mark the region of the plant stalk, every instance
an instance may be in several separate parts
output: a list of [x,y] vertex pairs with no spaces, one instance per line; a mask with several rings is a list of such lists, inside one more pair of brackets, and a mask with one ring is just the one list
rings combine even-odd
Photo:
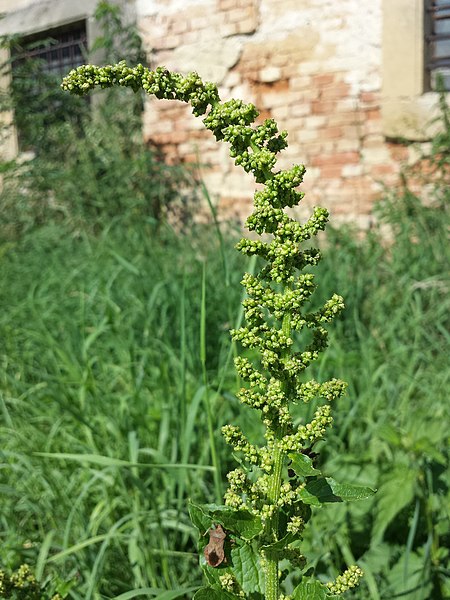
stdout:
[[[266,531],[271,542],[277,541],[278,537],[279,515],[279,509],[277,505],[280,495],[282,479],[282,470],[285,453],[281,448],[279,443],[286,432],[285,427],[279,427],[275,432],[274,465],[268,492],[268,499],[271,505],[275,505],[276,509],[268,522]],[[279,596],[278,553],[267,553],[266,558],[265,600],[278,600]],[[282,331],[288,338],[291,333],[291,318],[290,313],[285,313],[282,324]]]
[[[265,581],[265,600],[278,600],[279,594],[278,559],[277,553],[266,553]],[[284,453],[277,444],[274,450],[274,468],[268,492],[268,497],[269,501],[272,505],[276,505],[279,500],[282,476],[282,470]],[[268,521],[267,526],[267,532],[268,536],[271,541],[276,541],[278,536],[279,510],[277,507],[274,513]],[[277,441],[282,437],[283,434],[280,430]]]

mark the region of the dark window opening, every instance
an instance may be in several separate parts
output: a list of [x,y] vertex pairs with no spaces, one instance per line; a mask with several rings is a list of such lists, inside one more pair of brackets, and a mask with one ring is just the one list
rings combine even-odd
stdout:
[[89,97],[75,98],[59,89],[61,80],[70,70],[87,62],[87,37],[85,20],[61,27],[48,30],[16,40],[11,44],[12,78],[11,89],[19,147],[20,151],[32,150],[38,152],[50,144],[48,130],[54,125],[58,125],[66,121],[78,121],[89,108]]
[[450,90],[450,0],[429,0],[426,10],[427,33],[425,37],[426,41],[426,65],[428,76],[430,89],[436,89],[437,81],[440,78],[446,90]]
[[86,62],[87,42],[86,25],[84,21],[62,27],[45,31],[38,34],[27,36],[21,39],[20,45],[17,55],[13,57],[13,71],[19,62],[29,59],[35,59],[39,61],[44,72],[54,74],[60,77],[64,76],[68,71],[81,65]]

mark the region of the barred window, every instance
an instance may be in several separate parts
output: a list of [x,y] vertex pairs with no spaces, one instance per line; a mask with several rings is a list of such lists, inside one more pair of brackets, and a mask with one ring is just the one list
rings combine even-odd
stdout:
[[430,0],[427,7],[427,25],[428,32],[426,36],[427,48],[427,70],[429,74],[429,81],[431,89],[436,89],[437,76],[441,77],[446,90],[450,90],[450,0]]
[[13,103],[18,143],[20,151],[32,150],[37,152],[46,140],[46,130],[54,124],[59,124],[67,120],[79,119],[89,106],[89,101],[84,98],[74,99],[61,91],[59,84],[62,77],[72,69],[86,62],[87,56],[87,40],[86,23],[84,20],[13,40],[11,47],[11,65],[12,79],[10,93]]
[[16,64],[25,58],[30,59],[36,59],[40,61],[43,71],[60,76],[64,75],[71,69],[81,65],[85,62],[87,42],[86,25],[84,20],[77,23],[73,23],[65,27],[62,27],[22,38],[21,43],[23,50],[23,54],[14,57],[13,66],[13,71]]

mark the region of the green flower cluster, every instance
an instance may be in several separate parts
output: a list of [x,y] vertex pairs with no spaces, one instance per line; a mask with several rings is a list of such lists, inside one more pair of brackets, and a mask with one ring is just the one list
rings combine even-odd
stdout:
[[[184,76],[161,67],[153,71],[139,65],[133,69],[122,62],[105,67],[83,66],[73,71],[63,80],[62,88],[81,95],[96,87],[104,88],[118,85],[137,90],[141,88],[159,98],[179,100],[191,104],[195,116],[203,116],[203,124],[220,141],[228,142],[231,157],[262,186],[254,195],[254,209],[246,222],[247,229],[264,236],[263,240],[243,238],[236,247],[242,254],[258,256],[265,263],[256,275],[246,274],[242,281],[248,296],[243,302],[246,325],[231,331],[232,338],[248,351],[250,357],[236,357],[235,366],[245,385],[238,393],[240,401],[260,413],[265,427],[265,443],[260,446],[252,444],[238,427],[229,424],[222,428],[225,441],[244,458],[240,467],[230,472],[222,515],[232,510],[243,511],[262,527],[257,543],[250,546],[245,538],[239,542],[248,554],[258,547],[258,559],[265,574],[265,600],[279,600],[283,597],[279,588],[279,563],[284,557],[296,566],[304,564],[304,559],[293,542],[299,541],[311,513],[308,503],[308,494],[320,494],[320,486],[329,485],[312,464],[312,446],[323,437],[332,420],[330,404],[345,392],[346,384],[336,378],[323,383],[312,380],[305,382],[304,372],[327,345],[326,325],[344,308],[342,297],[334,295],[318,310],[310,311],[307,304],[316,288],[314,277],[308,270],[320,261],[320,251],[302,245],[325,229],[329,217],[327,209],[317,207],[305,224],[298,223],[286,210],[297,206],[304,194],[297,189],[303,180],[305,168],[297,164],[286,170],[275,170],[277,154],[287,147],[287,133],[279,130],[273,118],[254,125],[259,113],[254,106],[238,100],[221,101],[216,86],[202,81],[195,72]],[[294,424],[290,409],[292,404],[309,402],[322,399],[309,423]],[[227,571],[218,580],[209,569],[207,577],[235,597],[245,595],[245,582],[240,581],[241,591],[237,594],[236,581]],[[361,573],[352,567],[328,587],[328,592],[338,593],[355,585]],[[289,470],[294,471],[295,477],[288,476]]]
[[339,595],[350,589],[354,588],[358,585],[360,580],[363,576],[363,571],[359,567],[355,566],[351,566],[342,574],[338,576],[334,582],[327,583],[326,585],[330,592],[333,594]]
[[62,596],[58,593],[52,595],[45,593],[43,589],[36,579],[28,565],[23,564],[15,571],[9,575],[0,569],[0,598],[15,598],[23,600],[63,600]]

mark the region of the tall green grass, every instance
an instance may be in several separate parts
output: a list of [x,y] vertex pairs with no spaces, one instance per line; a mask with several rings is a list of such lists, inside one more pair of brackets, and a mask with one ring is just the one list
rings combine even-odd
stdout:
[[[245,421],[247,431],[253,421],[234,396],[239,384],[232,367],[228,330],[239,319],[240,277],[249,264],[232,249],[233,234],[227,231],[223,245],[213,229],[198,227],[181,236],[169,229],[117,218],[99,234],[74,232],[62,224],[39,227],[15,242],[3,244],[0,265],[0,461],[0,564],[11,569],[24,561],[35,566],[43,578],[49,571],[77,581],[70,593],[73,599],[114,598],[133,589],[146,589],[148,598],[169,589],[188,599],[190,589],[200,583],[194,533],[187,514],[187,499],[215,502],[220,481],[230,459],[218,432],[223,423]],[[317,277],[324,298],[336,290],[346,298],[346,314],[333,328],[330,346],[316,371],[323,380],[332,374],[349,381],[349,392],[336,412],[336,424],[323,450],[325,471],[342,479],[379,488],[375,499],[354,506],[336,505],[321,513],[304,545],[321,577],[331,577],[344,565],[357,561],[367,572],[364,585],[354,598],[423,600],[445,598],[449,593],[448,555],[449,535],[448,417],[450,284],[449,279],[448,214],[443,204],[426,208],[409,192],[384,202],[382,225],[391,227],[391,241],[376,228],[363,239],[346,230],[332,230],[323,244],[325,257]],[[391,484],[400,473],[404,486]]]
[[[422,600],[447,598],[449,593],[450,496],[449,491],[449,395],[450,369],[448,361],[450,345],[450,255],[448,236],[450,222],[448,200],[425,207],[414,194],[407,190],[386,199],[379,207],[380,226],[360,242],[340,231],[332,231],[327,241],[332,250],[320,267],[322,285],[336,287],[346,300],[346,315],[336,325],[331,345],[319,369],[319,376],[338,370],[349,383],[349,391],[336,414],[335,426],[324,450],[329,471],[379,489],[374,498],[356,506],[335,506],[325,514],[325,522],[317,522],[317,535],[311,542],[321,569],[326,565],[333,571],[338,563],[351,563],[355,557],[366,572],[361,598]],[[325,545],[321,539],[321,527],[333,533]],[[333,458],[335,448],[347,455],[344,461]],[[386,238],[386,224],[391,234]]]
[[[53,531],[48,560],[80,573],[80,598],[94,597],[98,588],[111,595],[140,585],[175,589],[179,581],[188,583],[197,578],[190,523],[186,506],[187,496],[215,499],[210,452],[212,435],[219,450],[222,444],[217,431],[224,414],[230,411],[227,401],[215,393],[220,367],[228,353],[227,303],[239,304],[239,275],[242,265],[234,269],[234,297],[223,295],[221,256],[209,232],[196,231],[196,238],[180,238],[168,229],[158,232],[147,226],[126,231],[119,222],[96,238],[89,236],[74,237],[54,227],[36,232],[5,252],[1,265],[1,323],[2,491],[0,515],[3,547],[2,561],[11,564],[23,559],[35,560],[43,539]],[[208,402],[214,418],[208,430],[205,405],[205,382],[209,385]],[[202,280],[208,304],[207,315],[202,308]],[[205,331],[205,354],[200,353],[200,330]]]

